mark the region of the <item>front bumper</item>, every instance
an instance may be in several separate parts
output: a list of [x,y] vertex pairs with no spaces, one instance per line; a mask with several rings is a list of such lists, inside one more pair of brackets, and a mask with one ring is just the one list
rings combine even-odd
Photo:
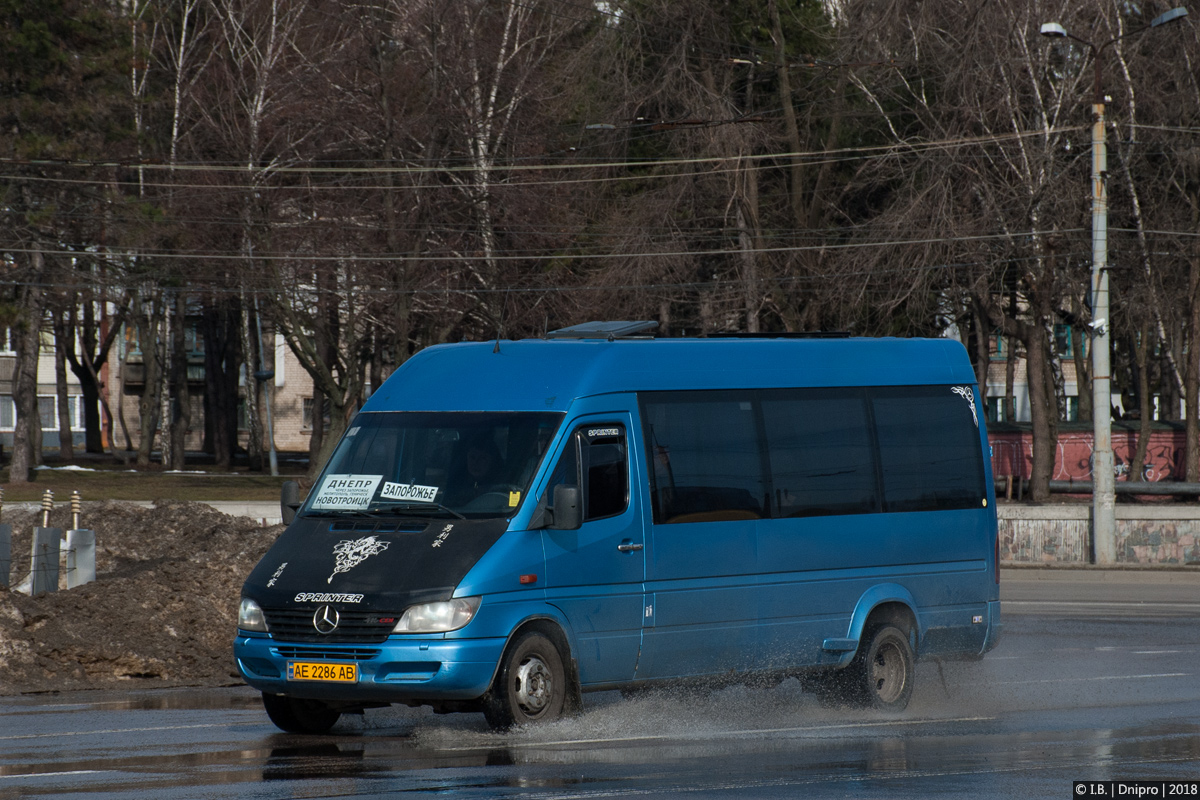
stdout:
[[[482,696],[490,685],[505,645],[504,638],[463,639],[391,637],[381,644],[363,645],[317,645],[281,642],[267,635],[239,632],[234,644],[234,655],[239,670],[246,683],[260,691],[297,697],[354,702],[404,702],[434,700],[470,700]],[[358,680],[354,683],[287,680],[289,661],[321,662],[343,664],[352,662],[358,665]]]

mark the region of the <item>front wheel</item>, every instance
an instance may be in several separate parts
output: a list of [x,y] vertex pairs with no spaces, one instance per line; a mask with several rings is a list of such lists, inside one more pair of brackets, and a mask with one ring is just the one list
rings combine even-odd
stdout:
[[264,692],[262,696],[264,708],[272,722],[283,731],[291,733],[319,734],[328,732],[339,719],[342,713],[320,701],[288,697]]
[[495,730],[506,730],[515,725],[546,722],[558,719],[563,713],[568,697],[567,677],[562,656],[556,646],[548,637],[536,632],[529,632],[517,639],[507,650],[493,686],[484,700],[483,709],[489,725]]
[[907,707],[912,694],[915,670],[915,653],[906,633],[893,625],[884,625],[874,629],[868,641],[864,642],[847,670],[846,680],[853,699],[859,704],[885,711],[902,711]]

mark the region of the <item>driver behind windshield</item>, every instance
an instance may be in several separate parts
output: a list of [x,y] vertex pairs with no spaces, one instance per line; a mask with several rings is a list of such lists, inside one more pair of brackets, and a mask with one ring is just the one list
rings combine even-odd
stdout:
[[490,434],[480,434],[468,442],[462,462],[462,469],[456,471],[454,485],[446,494],[445,504],[454,507],[467,504],[485,494],[503,490],[505,482],[502,457]]

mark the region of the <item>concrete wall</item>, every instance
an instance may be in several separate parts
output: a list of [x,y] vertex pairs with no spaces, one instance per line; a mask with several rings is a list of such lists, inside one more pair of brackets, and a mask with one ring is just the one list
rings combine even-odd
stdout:
[[[1001,564],[1091,564],[1090,522],[1091,508],[1086,504],[1071,504],[1040,506],[1020,506],[1001,503],[998,507]],[[1131,564],[1200,564],[1200,506],[1117,505],[1115,509],[1117,532],[1117,562]]]

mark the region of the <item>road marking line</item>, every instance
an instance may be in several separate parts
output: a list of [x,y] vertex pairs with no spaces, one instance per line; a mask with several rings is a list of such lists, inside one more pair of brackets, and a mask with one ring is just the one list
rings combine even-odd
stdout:
[[210,724],[204,724],[117,729],[85,731],[67,731],[51,733],[27,734],[7,736],[0,736],[0,741],[9,741],[51,738],[117,734],[213,728],[225,728],[240,725],[250,725],[259,723],[214,723]]
[[1099,676],[1080,678],[1045,679],[1017,681],[993,681],[993,685],[1039,684],[1044,683],[1084,682],[1099,681],[1124,680],[1187,677],[1191,675],[1190,673],[1164,673],[1162,674],[1124,675],[1116,676]]
[[0,780],[5,780],[35,778],[54,777],[96,774],[111,771],[91,770],[76,770],[70,771],[19,774],[7,775],[0,775]]
[[[993,721],[996,717],[984,716],[941,719],[913,720],[900,720],[764,729],[728,730],[705,733],[701,735],[667,734],[658,734],[637,736],[507,743],[506,747],[519,748],[637,742],[706,739],[717,739],[738,736],[839,730],[881,727],[903,727],[960,722]],[[440,748],[449,751],[472,751],[486,748],[491,745],[481,745],[472,747]]]

